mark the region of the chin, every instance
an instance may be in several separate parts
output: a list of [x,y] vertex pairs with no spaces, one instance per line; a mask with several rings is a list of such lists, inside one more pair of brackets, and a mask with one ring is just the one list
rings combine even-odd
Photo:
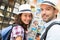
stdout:
[[30,23],[24,23],[28,25]]
[[42,21],[48,22],[48,20],[44,20]]

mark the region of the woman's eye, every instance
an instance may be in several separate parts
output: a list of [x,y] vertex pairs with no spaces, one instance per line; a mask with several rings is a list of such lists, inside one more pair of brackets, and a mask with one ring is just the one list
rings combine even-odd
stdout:
[[27,17],[27,15],[23,15],[26,17]]
[[29,15],[30,18],[33,16]]

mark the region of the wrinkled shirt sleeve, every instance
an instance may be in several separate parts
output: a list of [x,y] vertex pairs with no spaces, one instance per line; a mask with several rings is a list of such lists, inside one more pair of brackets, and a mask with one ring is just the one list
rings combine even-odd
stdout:
[[15,26],[17,27],[13,27],[11,35],[11,38],[16,38],[14,37],[21,36],[23,39],[24,37],[24,29],[20,26]]

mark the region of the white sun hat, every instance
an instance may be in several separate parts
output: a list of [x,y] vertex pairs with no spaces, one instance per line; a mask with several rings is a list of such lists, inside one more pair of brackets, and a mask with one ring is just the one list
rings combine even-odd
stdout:
[[32,13],[31,8],[32,7],[28,4],[23,4],[19,6],[19,10],[17,14],[26,13]]
[[42,6],[40,5],[44,4],[52,6],[58,10],[57,6],[58,2],[58,0],[44,0],[43,2],[38,5]]

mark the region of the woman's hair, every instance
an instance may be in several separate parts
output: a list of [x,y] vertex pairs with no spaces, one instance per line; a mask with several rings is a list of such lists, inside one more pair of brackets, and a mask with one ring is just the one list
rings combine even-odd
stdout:
[[[17,24],[21,25],[24,29],[25,30],[27,30],[27,26],[31,27],[30,26],[32,19],[28,25],[24,23],[21,19],[21,17],[23,13],[20,14],[16,16],[18,17],[15,19],[15,24]],[[31,13],[31,15],[33,19],[33,15]]]

